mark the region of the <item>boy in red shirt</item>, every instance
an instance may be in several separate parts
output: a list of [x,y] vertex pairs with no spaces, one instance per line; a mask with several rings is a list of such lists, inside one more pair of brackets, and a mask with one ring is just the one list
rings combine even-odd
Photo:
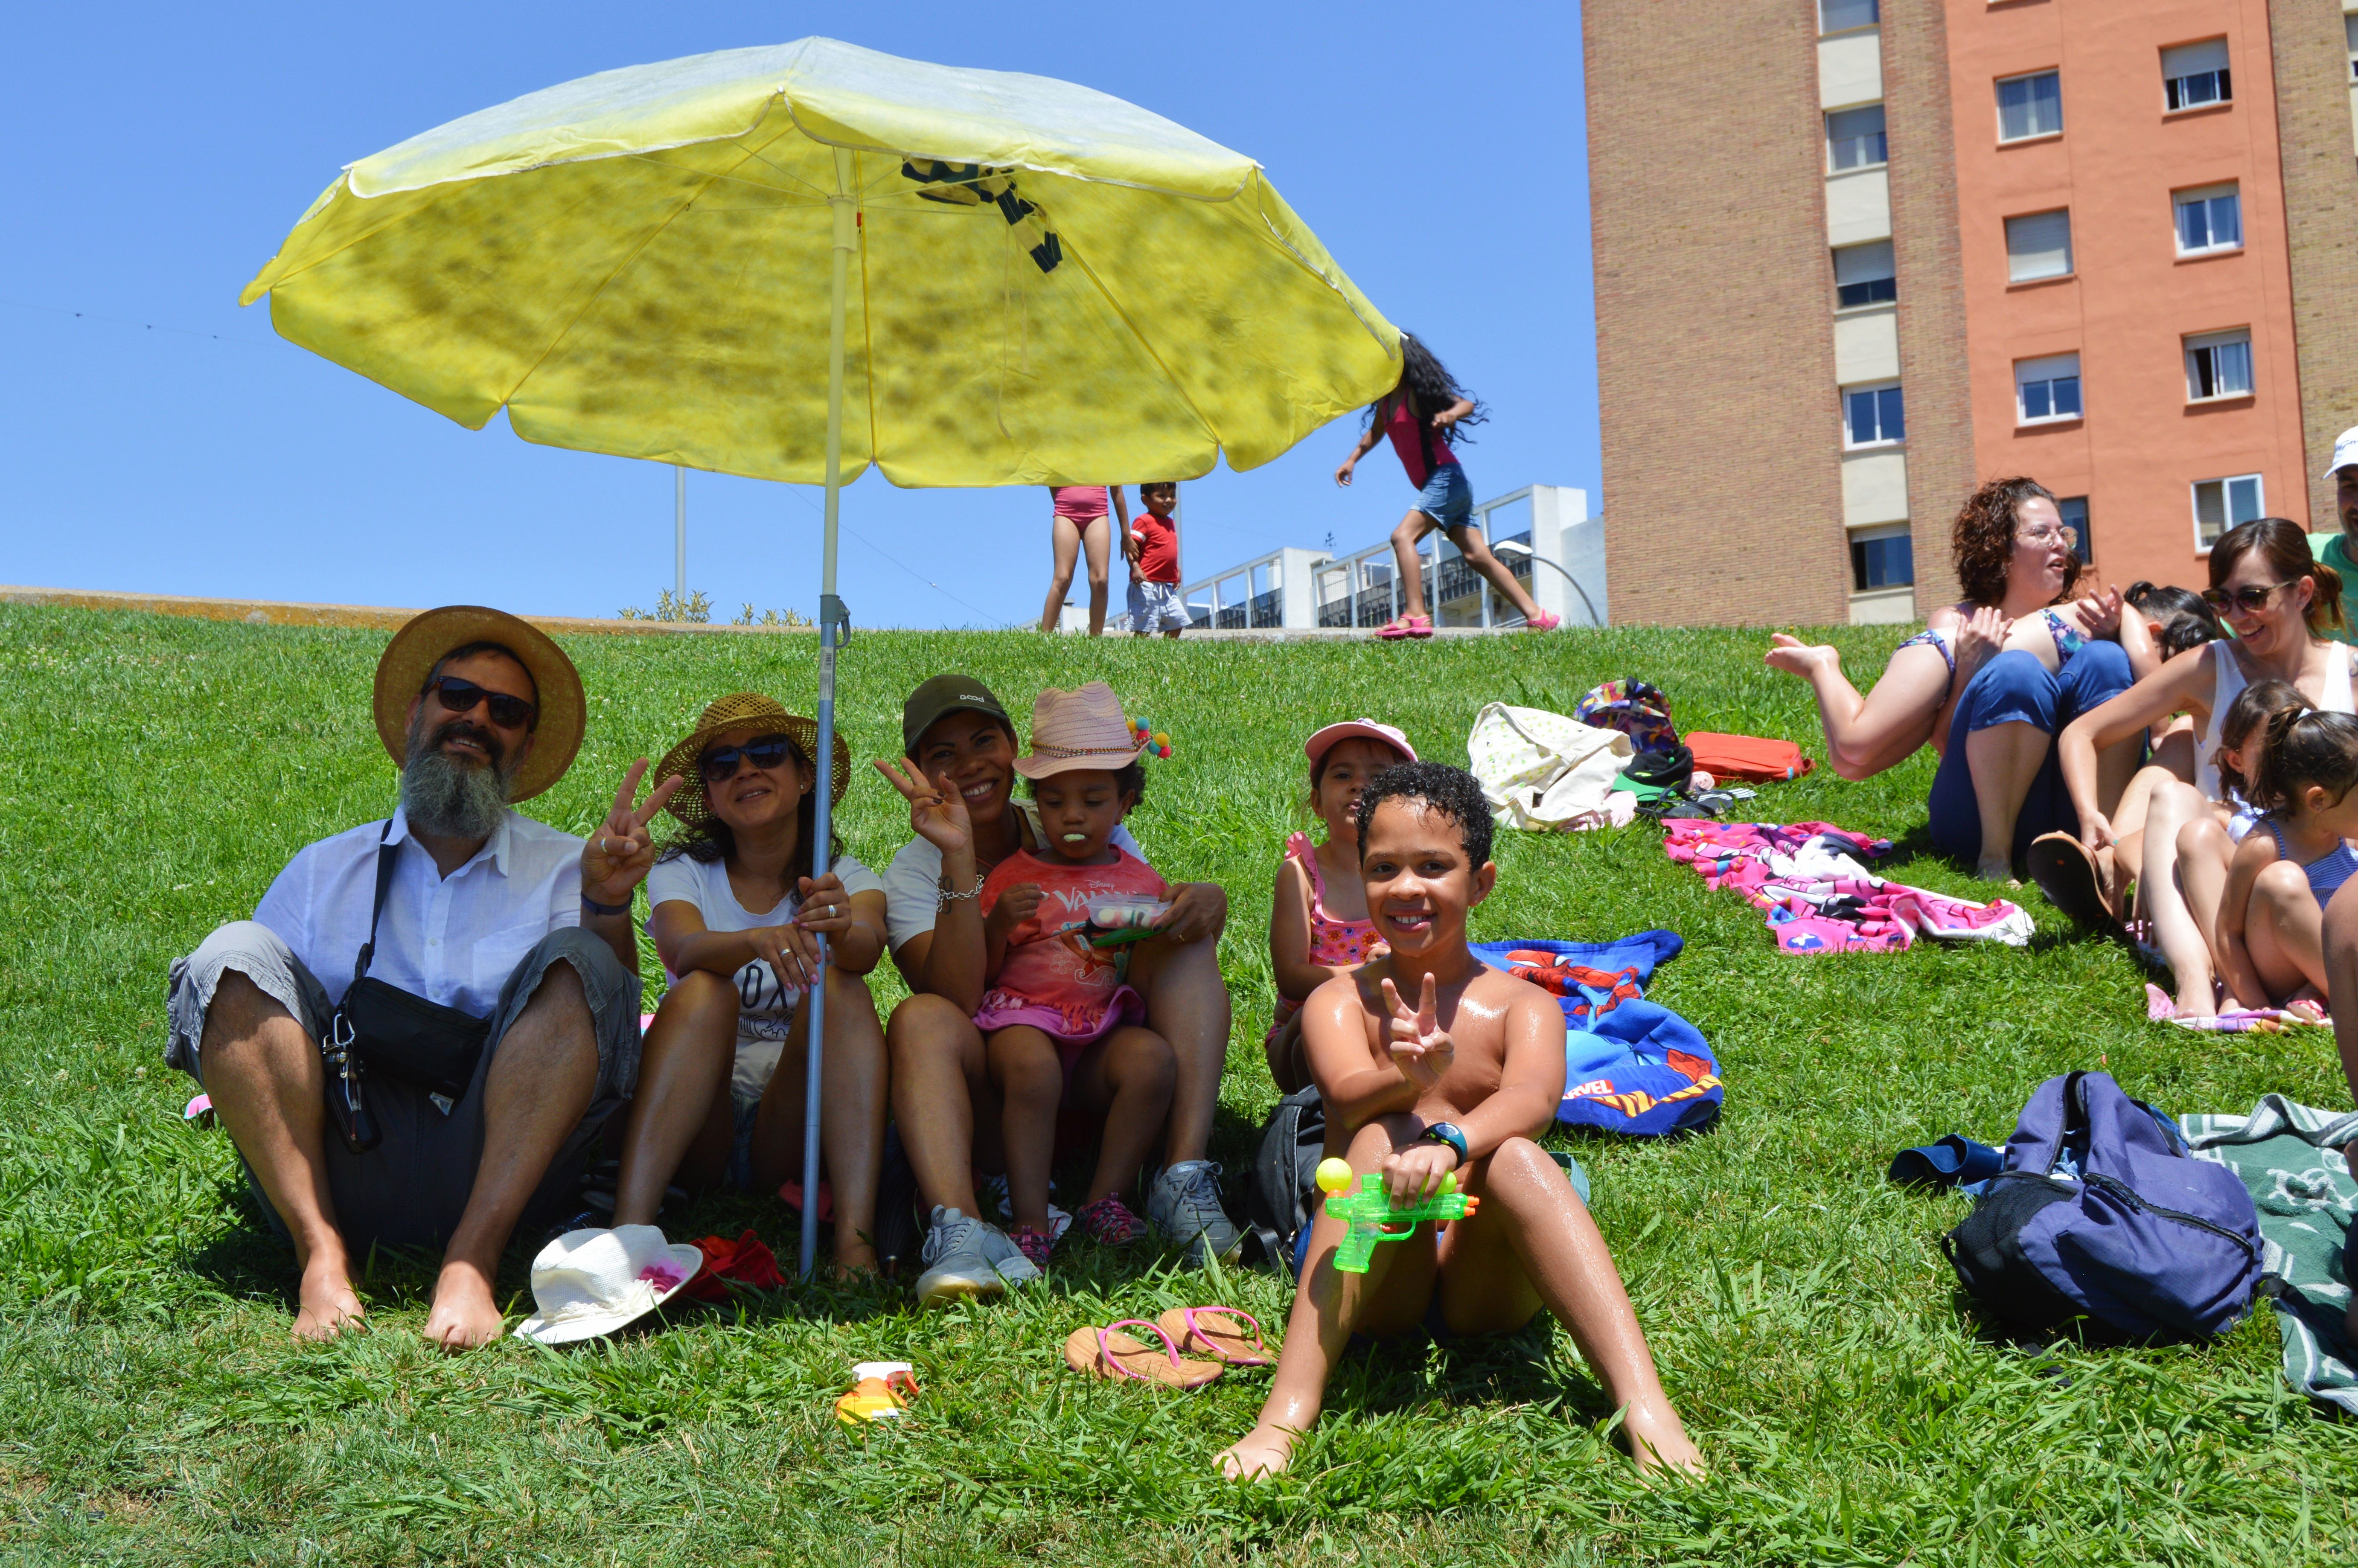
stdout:
[[1130,564],[1128,606],[1130,629],[1137,636],[1148,636],[1159,630],[1174,641],[1191,622],[1180,592],[1179,557],[1175,512],[1177,494],[1176,481],[1160,481],[1140,485],[1142,511],[1124,536],[1124,555]]

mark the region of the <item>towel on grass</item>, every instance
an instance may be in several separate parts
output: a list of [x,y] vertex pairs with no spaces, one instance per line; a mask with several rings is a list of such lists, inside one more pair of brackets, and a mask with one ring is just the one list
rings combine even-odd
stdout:
[[1680,935],[1658,928],[1606,943],[1585,944],[1541,939],[1470,944],[1480,959],[1555,993],[1568,1024],[1566,1087],[1556,1118],[1567,1125],[1632,1136],[1654,1136],[1703,1129],[1717,1119],[1725,1095],[1714,1054],[1698,1029],[1682,1016],[1644,998],[1643,990],[1657,965],[1676,957],[1684,945]]
[[2193,1114],[2180,1120],[2196,1156],[2228,1166],[2244,1181],[2255,1202],[2264,1249],[2262,1288],[2272,1295],[2282,1344],[2284,1373],[2293,1390],[2358,1416],[2358,1350],[2344,1336],[2344,1316],[2352,1298],[2345,1248],[2358,1203],[2358,1183],[2351,1175],[2341,1147],[2358,1138],[2358,1112],[2335,1113],[2303,1106],[2270,1093],[2247,1116]]
[[1993,940],[2017,946],[2027,944],[2035,928],[2028,914],[2006,899],[1977,904],[1877,877],[1862,862],[1888,853],[1891,844],[1818,821],[1788,825],[1678,819],[1666,823],[1666,854],[1693,867],[1712,888],[1736,892],[1764,912],[1780,951],[1790,954],[1904,951],[1920,935],[1952,941]]
[[2222,1033],[2280,1033],[2289,1026],[2331,1027],[2330,1016],[2272,1007],[2232,1010],[2206,1017],[2179,1017],[2174,1000],[2166,991],[2148,982],[2145,987],[2149,1022],[2166,1022],[2189,1031]]

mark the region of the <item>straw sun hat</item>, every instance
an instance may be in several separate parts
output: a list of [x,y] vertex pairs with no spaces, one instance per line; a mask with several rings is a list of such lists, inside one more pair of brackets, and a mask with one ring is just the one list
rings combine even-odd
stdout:
[[[714,736],[734,730],[752,728],[762,734],[782,733],[790,737],[806,759],[816,755],[817,724],[811,719],[788,713],[777,701],[763,694],[741,692],[724,697],[707,706],[693,730],[665,754],[653,773],[653,784],[676,775],[684,781],[665,807],[677,820],[692,829],[703,827],[711,817],[698,759]],[[839,802],[849,783],[851,762],[849,749],[842,733],[834,735],[830,803]]]
[[1102,681],[1093,681],[1068,692],[1050,687],[1038,695],[1033,713],[1031,752],[1012,763],[1016,772],[1028,779],[1037,780],[1063,772],[1084,769],[1115,771],[1139,760],[1146,751],[1128,724],[1116,694]]
[[397,765],[405,761],[409,710],[436,664],[453,650],[477,641],[497,643],[510,651],[527,671],[536,690],[537,716],[528,752],[508,785],[512,804],[544,793],[562,777],[579,751],[587,711],[581,681],[569,658],[545,634],[514,615],[482,606],[457,605],[430,610],[413,618],[396,633],[381,657],[374,677],[373,709],[380,739]]

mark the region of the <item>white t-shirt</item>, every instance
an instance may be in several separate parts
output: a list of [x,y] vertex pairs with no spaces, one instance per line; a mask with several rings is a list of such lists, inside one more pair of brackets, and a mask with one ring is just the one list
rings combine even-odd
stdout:
[[[757,957],[732,976],[740,999],[737,1064],[731,1086],[739,1099],[757,1099],[766,1086],[781,1053],[803,989],[782,987],[770,966]],[[800,912],[801,897],[792,891],[773,909],[758,912],[743,908],[730,882],[724,860],[698,861],[684,854],[659,861],[646,876],[650,911],[667,902],[684,902],[697,908],[708,932],[730,932],[786,925]],[[835,860],[832,870],[849,894],[885,891],[885,883],[859,860],[845,855]],[[676,984],[677,978],[666,970],[666,980]]]
[[[934,930],[940,907],[941,849],[922,836],[914,838],[897,852],[885,871],[881,884],[887,895],[887,928],[889,947],[895,953],[913,937]],[[1124,825],[1117,825],[1110,839],[1111,845],[1144,861],[1144,853]],[[1041,830],[1033,803],[1016,797],[1010,804],[1023,814],[1035,844],[1041,841]]]

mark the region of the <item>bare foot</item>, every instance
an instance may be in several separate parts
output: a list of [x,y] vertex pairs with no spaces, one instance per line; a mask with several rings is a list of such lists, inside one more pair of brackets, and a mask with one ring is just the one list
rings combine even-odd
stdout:
[[1809,679],[1823,666],[1839,667],[1839,652],[1829,645],[1808,645],[1787,633],[1772,633],[1772,647],[1763,655],[1763,662],[1768,665]]
[[1262,1422],[1234,1444],[1216,1456],[1215,1465],[1231,1480],[1256,1480],[1280,1476],[1289,1467],[1293,1446],[1300,1434],[1291,1429]]
[[295,1337],[321,1342],[336,1337],[347,1325],[361,1325],[365,1312],[349,1282],[344,1256],[339,1251],[317,1249],[305,1268],[298,1291],[298,1310],[291,1330]]
[[1657,1401],[1635,1401],[1626,1409],[1623,1423],[1634,1460],[1642,1471],[1675,1472],[1699,1479],[1706,1474],[1704,1461],[1665,1398]]
[[432,1309],[424,1329],[424,1337],[451,1353],[480,1347],[499,1338],[504,1330],[503,1319],[493,1298],[488,1279],[471,1263],[449,1261],[445,1264],[438,1279]]
[[2181,988],[2175,1000],[2175,1017],[2185,1019],[2211,1018],[2217,1014],[2213,985],[2207,977],[2198,983],[2190,983]]
[[1974,874],[1978,880],[2007,883],[2014,881],[2010,861],[2006,857],[1984,855],[1978,860]]

